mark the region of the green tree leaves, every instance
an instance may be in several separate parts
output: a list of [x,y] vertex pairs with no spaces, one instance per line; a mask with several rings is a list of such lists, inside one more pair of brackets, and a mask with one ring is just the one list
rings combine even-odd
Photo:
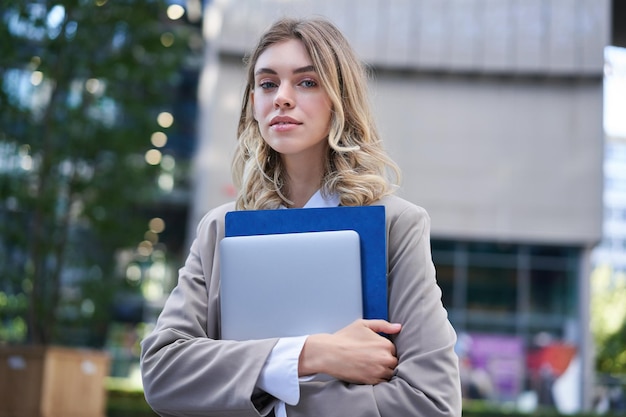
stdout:
[[591,325],[596,345],[596,367],[599,372],[610,374],[626,374],[626,274],[613,271],[609,266],[599,266],[594,271],[591,278],[592,297],[591,312]]
[[[0,13],[0,80],[0,232],[0,295],[8,298],[26,294],[28,298],[27,312],[19,309],[1,317],[5,325],[17,318],[25,318],[28,325],[28,341],[35,343],[49,343],[60,340],[56,324],[63,303],[76,300],[76,291],[60,291],[95,280],[85,272],[96,266],[103,272],[99,280],[114,282],[116,251],[135,245],[142,237],[147,219],[142,218],[140,210],[159,196],[156,181],[157,167],[146,163],[143,156],[150,148],[150,135],[159,128],[155,116],[169,107],[186,51],[185,26],[172,24],[165,16],[165,3],[155,0],[84,0],[38,1],[6,0]],[[110,293],[94,304],[100,314],[111,298]]]

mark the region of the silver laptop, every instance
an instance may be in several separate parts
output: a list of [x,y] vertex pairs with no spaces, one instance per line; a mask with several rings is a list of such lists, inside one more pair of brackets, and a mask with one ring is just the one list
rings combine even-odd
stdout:
[[332,333],[346,326],[363,315],[361,278],[360,241],[358,233],[352,230],[226,237],[220,243],[221,282],[220,287],[221,309],[221,338],[231,340],[244,340],[306,335],[317,333]]

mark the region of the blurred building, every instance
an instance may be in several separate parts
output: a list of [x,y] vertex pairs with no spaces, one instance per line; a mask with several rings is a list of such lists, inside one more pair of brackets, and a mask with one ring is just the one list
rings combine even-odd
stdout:
[[626,273],[626,114],[624,109],[626,93],[626,48],[608,47],[605,52],[606,59],[605,76],[604,124],[606,134],[604,172],[605,183],[603,196],[605,212],[604,216],[603,237],[601,245],[594,250],[593,259],[594,265],[609,265],[616,271]]
[[432,248],[444,302],[459,336],[459,352],[470,381],[480,377],[484,383],[468,386],[467,396],[517,403],[521,408],[548,403],[566,411],[590,407],[593,378],[593,355],[589,331],[589,280],[592,249],[601,241],[603,213],[603,88],[604,48],[612,42],[624,42],[626,30],[614,24],[625,17],[624,8],[607,0],[317,0],[215,0],[206,2],[203,18],[205,61],[199,79],[199,113],[193,201],[188,226],[188,239],[192,237],[198,220],[208,209],[235,197],[229,172],[244,81],[242,59],[259,35],[276,17],[322,15],[337,24],[372,70],[371,88],[374,112],[386,146],[405,173],[400,195],[427,209],[432,218]]
[[[593,250],[591,259],[592,269],[591,279],[592,311],[591,320],[593,332],[596,340],[613,335],[617,336],[624,331],[619,328],[626,320],[626,240],[626,54],[626,45],[622,43],[622,47],[610,46],[605,49],[604,112],[605,148],[603,201],[604,205],[603,234],[600,244]],[[617,413],[626,411],[626,377],[620,375],[599,373],[606,370],[600,368],[596,377],[598,394],[596,410],[601,411],[608,410]],[[601,363],[615,355],[610,350],[611,343],[605,343],[597,348],[597,360]],[[626,351],[626,344],[618,348]],[[617,359],[615,367],[620,367]]]

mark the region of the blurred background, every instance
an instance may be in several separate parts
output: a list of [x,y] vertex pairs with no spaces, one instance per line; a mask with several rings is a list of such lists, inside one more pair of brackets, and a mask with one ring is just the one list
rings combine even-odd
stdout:
[[186,257],[199,218],[211,208],[235,197],[229,171],[244,80],[242,60],[264,29],[278,16],[324,16],[338,25],[371,71],[372,106],[386,146],[405,174],[399,194],[426,209],[432,217],[432,251],[445,306],[457,332],[467,413],[481,411],[470,404],[523,413],[626,413],[626,3],[618,0],[89,0],[29,1],[3,0],[0,18],[0,346],[55,345],[92,348],[108,353],[107,386],[142,391],[138,368],[139,342],[154,323]]

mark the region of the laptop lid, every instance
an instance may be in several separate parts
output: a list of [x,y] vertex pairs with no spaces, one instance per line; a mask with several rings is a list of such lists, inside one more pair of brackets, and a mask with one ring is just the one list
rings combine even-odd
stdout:
[[225,236],[237,236],[305,232],[316,232],[336,230],[354,230],[359,234],[361,249],[361,265],[363,297],[363,317],[367,319],[388,319],[387,286],[387,278],[386,219],[384,206],[341,206],[337,207],[301,208],[262,210],[238,210],[225,213]]
[[332,333],[344,327],[363,315],[361,275],[360,243],[359,234],[352,230],[225,237],[220,243],[220,269],[221,335],[222,339],[243,340],[295,336],[318,333]]

